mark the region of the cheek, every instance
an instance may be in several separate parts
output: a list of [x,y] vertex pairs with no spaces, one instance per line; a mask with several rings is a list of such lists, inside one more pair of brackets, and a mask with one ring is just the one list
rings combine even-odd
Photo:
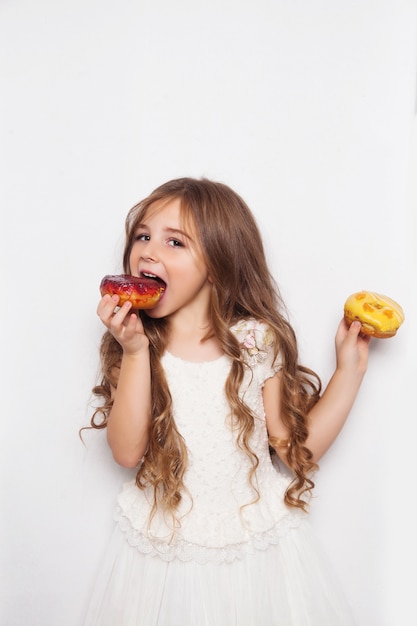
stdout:
[[134,269],[136,264],[137,266],[138,256],[137,251],[134,246],[133,246],[127,258],[128,259],[129,271],[131,272],[133,267]]
[[204,279],[208,279],[208,272],[207,265],[203,256],[200,251],[193,251],[191,254],[190,262],[194,270],[195,274],[199,276]]
[[176,266],[171,266],[170,271],[171,275],[171,279],[177,280],[179,284],[183,284],[185,286],[193,287],[200,286],[207,278],[207,274],[204,267],[197,266],[193,263],[188,263],[184,264],[179,264]]
[[201,262],[197,262],[195,258],[193,258],[189,266],[185,271],[189,276],[193,280],[198,283],[205,281],[208,277],[208,273],[205,264]]

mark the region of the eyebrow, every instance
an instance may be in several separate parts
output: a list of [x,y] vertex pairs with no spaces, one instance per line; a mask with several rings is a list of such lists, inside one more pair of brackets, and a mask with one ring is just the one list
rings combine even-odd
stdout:
[[[189,234],[184,231],[180,229],[169,227],[167,227],[163,230],[168,234],[175,235],[184,237],[188,239],[192,243],[193,239]],[[138,224],[135,230],[141,229],[149,229],[148,225],[144,223],[139,223],[141,224]]]

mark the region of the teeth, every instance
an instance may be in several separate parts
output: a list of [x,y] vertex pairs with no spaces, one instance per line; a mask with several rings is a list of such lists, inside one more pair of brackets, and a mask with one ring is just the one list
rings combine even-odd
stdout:
[[156,280],[157,276],[154,274],[143,272],[142,272],[142,275],[145,277],[151,278],[155,278]]

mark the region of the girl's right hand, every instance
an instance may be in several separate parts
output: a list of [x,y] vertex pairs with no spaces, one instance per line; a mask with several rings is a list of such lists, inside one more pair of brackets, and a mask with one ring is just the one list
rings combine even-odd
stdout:
[[107,294],[99,301],[97,313],[102,322],[122,347],[124,353],[134,355],[149,347],[149,341],[145,333],[141,319],[137,314],[131,312],[132,304],[127,301],[115,312],[120,297],[116,295],[111,296]]

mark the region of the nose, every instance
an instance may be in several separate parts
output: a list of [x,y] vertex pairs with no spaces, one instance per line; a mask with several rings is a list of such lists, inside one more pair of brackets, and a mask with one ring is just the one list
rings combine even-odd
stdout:
[[158,258],[155,245],[151,240],[148,240],[144,246],[142,247],[141,254],[141,258],[146,261],[151,262],[157,262]]

